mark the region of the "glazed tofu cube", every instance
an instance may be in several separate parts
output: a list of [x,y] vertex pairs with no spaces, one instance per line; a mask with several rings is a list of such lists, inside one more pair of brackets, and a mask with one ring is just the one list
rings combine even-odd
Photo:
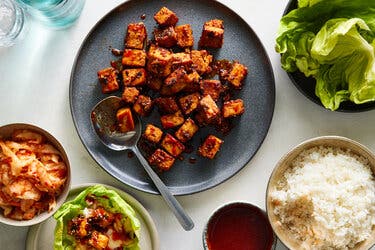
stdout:
[[138,86],[143,85],[146,81],[146,70],[142,68],[137,68],[135,69],[127,69],[123,70],[122,74],[123,78],[123,82],[125,87],[132,86]]
[[168,153],[161,149],[156,149],[156,151],[150,156],[148,160],[150,164],[150,165],[155,166],[161,171],[166,171],[170,169],[173,165],[175,161],[175,158],[168,154]]
[[151,124],[147,124],[146,128],[144,132],[143,137],[147,139],[150,142],[155,143],[159,143],[162,137],[163,133],[161,129]]
[[195,123],[191,118],[187,118],[185,122],[182,125],[175,133],[176,138],[180,141],[184,143],[190,140],[191,140],[194,135],[198,130],[198,126]]
[[161,123],[163,127],[163,128],[167,129],[176,127],[184,123],[184,119],[185,120],[181,112],[179,111],[173,114],[170,114],[161,116]]
[[187,74],[185,70],[183,68],[179,68],[174,71],[166,78],[165,77],[164,84],[167,86],[171,86],[177,84],[181,84],[185,86],[186,84],[186,78]]
[[157,106],[160,113],[165,114],[171,114],[175,113],[179,111],[179,108],[174,98],[170,97],[159,97],[154,100],[155,105]]
[[187,74],[186,79],[186,85],[183,91],[191,93],[194,92],[200,91],[200,84],[201,76],[195,71],[190,72],[192,73]]
[[222,94],[223,88],[221,83],[219,80],[215,80],[211,79],[212,80],[202,80],[200,83],[200,88],[203,95],[210,95],[214,101],[217,101],[219,99],[221,92]]
[[242,87],[242,83],[245,78],[247,75],[248,71],[247,67],[242,64],[239,63],[234,61],[232,69],[229,73],[228,77],[228,81],[234,88],[239,89]]
[[182,25],[175,27],[175,31],[177,35],[177,45],[183,48],[187,47],[191,47],[194,45],[194,41],[193,32],[191,27],[189,24],[186,24]]
[[122,65],[126,67],[144,67],[146,63],[146,53],[144,50],[134,49],[125,49],[123,54],[122,61]]
[[213,60],[213,56],[206,50],[192,50],[191,53],[192,64],[192,68],[197,71],[200,75],[209,73],[212,71],[211,64]]
[[139,90],[137,88],[133,87],[125,87],[123,92],[122,95],[122,100],[123,100],[127,103],[133,104],[136,100],[139,94]]
[[96,249],[104,249],[108,246],[109,238],[104,234],[100,233],[97,231],[93,230],[92,234],[90,234],[90,236],[88,239],[88,244],[91,246]]
[[152,108],[152,101],[150,97],[143,95],[139,95],[136,101],[133,106],[133,110],[138,114],[141,116],[146,116],[151,112]]
[[175,157],[179,156],[185,149],[185,146],[175,138],[171,135],[167,133],[163,140],[162,139],[161,145],[168,153]]
[[199,112],[202,116],[205,122],[209,123],[220,114],[220,111],[217,105],[210,95],[207,95],[200,99],[200,100],[198,108],[199,108]]
[[163,80],[161,78],[154,76],[150,74],[148,74],[147,77],[146,84],[151,90],[155,91],[159,91],[161,89],[163,82]]
[[127,26],[127,30],[125,40],[125,48],[139,49],[143,49],[147,36],[147,32],[144,23],[140,22],[138,23],[131,23]]
[[168,26],[168,27],[156,29],[154,31],[154,35],[156,43],[160,46],[169,48],[175,46],[177,42],[177,35],[175,31],[173,26]]
[[183,67],[186,69],[190,68],[191,64],[192,66],[192,61],[191,57],[189,53],[181,52],[179,53],[173,53],[172,56],[172,68],[175,69],[180,68],[178,67]]
[[222,109],[222,113],[224,118],[233,117],[238,116],[243,114],[245,110],[243,101],[240,99],[236,99],[238,100],[232,100],[224,102]]
[[147,65],[147,70],[151,72],[157,76],[165,77],[171,73],[172,56],[172,52],[164,48],[156,46],[157,45],[152,44],[149,49],[147,56],[148,60]]
[[198,153],[202,156],[211,159],[213,159],[219,150],[221,145],[223,142],[222,140],[213,135],[209,135],[200,146],[198,150]]
[[220,48],[222,47],[224,38],[224,28],[223,21],[221,20],[216,19],[208,21],[204,24],[201,36],[198,45],[200,46],[199,47]]
[[182,97],[178,100],[181,108],[183,112],[185,115],[189,115],[191,113],[195,110],[196,110],[199,104],[199,99],[200,101],[201,95],[198,93],[195,93]]
[[115,91],[119,89],[119,83],[117,78],[118,74],[118,71],[114,68],[110,67],[101,70],[97,72],[98,78],[101,85],[102,94],[103,93],[110,93]]
[[154,20],[161,26],[173,26],[178,22],[178,18],[176,14],[172,11],[166,7],[162,7],[154,16]]
[[123,108],[121,108],[117,111],[116,116],[117,121],[119,130],[120,132],[125,133],[130,131],[134,131],[134,120],[131,111],[131,109],[127,107]]

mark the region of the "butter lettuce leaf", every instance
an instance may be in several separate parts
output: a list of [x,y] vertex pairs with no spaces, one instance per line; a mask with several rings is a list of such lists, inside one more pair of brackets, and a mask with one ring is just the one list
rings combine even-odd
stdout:
[[140,223],[133,208],[120,197],[116,192],[101,185],[96,185],[86,189],[79,194],[75,199],[65,203],[60,207],[54,215],[54,218],[58,221],[55,229],[54,250],[71,250],[76,248],[75,238],[67,233],[67,223],[73,218],[83,213],[83,211],[87,205],[85,199],[87,195],[93,195],[95,198],[102,206],[106,210],[113,213],[121,213],[123,216],[122,221],[134,234],[134,239],[128,246],[124,247],[124,250],[140,250],[139,243]]
[[281,53],[281,65],[287,72],[301,71],[307,76],[313,76],[316,80],[316,86],[315,93],[326,108],[333,110],[339,108],[341,102],[349,100],[357,104],[375,101],[375,0],[361,0],[352,1],[344,0],[322,0],[318,1],[308,0],[300,0],[298,8],[290,12],[281,19],[276,44],[276,51]]

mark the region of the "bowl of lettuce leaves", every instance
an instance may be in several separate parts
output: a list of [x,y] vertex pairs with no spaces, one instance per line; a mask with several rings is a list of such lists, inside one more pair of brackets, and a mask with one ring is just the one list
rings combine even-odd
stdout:
[[288,74],[292,81],[300,91],[312,101],[332,111],[355,112],[370,110],[375,108],[375,0],[291,0],[288,4],[279,25],[276,41],[276,51],[281,54],[281,66]]

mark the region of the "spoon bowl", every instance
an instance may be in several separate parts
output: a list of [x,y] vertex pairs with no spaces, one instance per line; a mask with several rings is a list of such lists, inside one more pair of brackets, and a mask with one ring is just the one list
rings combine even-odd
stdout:
[[116,116],[117,110],[121,108],[123,105],[121,98],[114,96],[109,96],[95,105],[91,112],[91,121],[95,131],[102,143],[109,148],[117,151],[128,150],[132,150],[137,157],[144,168],[169,207],[185,230],[191,230],[194,226],[193,220],[189,217],[180,204],[161,180],[157,174],[155,173],[141,153],[137,146],[137,143],[140,138],[142,131],[142,123],[137,115],[133,114],[134,126],[134,130],[129,132],[123,133],[117,129],[117,121]]

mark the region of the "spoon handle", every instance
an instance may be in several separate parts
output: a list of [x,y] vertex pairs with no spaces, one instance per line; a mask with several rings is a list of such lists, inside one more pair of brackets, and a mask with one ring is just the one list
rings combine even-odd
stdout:
[[183,208],[173,195],[172,195],[170,191],[165,185],[159,177],[153,170],[150,166],[147,161],[140,152],[136,145],[132,149],[135,154],[154,183],[156,187],[162,196],[169,207],[173,212],[176,217],[184,229],[187,231],[191,230],[194,226],[194,223],[187,213],[185,212]]

